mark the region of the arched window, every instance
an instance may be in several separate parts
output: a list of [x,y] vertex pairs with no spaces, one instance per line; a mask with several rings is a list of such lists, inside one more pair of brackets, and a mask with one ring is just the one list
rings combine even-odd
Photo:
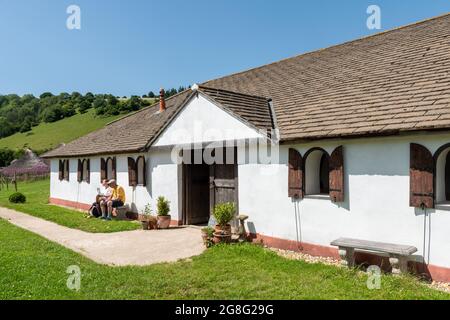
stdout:
[[114,179],[113,176],[113,160],[112,158],[108,158],[106,161],[106,179],[111,180],[109,179]]
[[146,186],[146,164],[145,157],[141,156],[139,156],[136,160],[132,157],[128,157],[128,167],[129,181],[129,185],[134,187],[138,185],[142,186]]
[[90,175],[88,162],[90,161],[86,159],[84,161],[83,159],[82,172],[82,180],[88,182],[89,182],[89,175]]
[[329,157],[328,153],[324,150],[320,148],[313,148],[308,151],[305,155],[304,166],[305,164],[305,195],[328,195],[330,190],[329,189]]
[[70,167],[69,160],[67,159],[65,160],[59,160],[59,180],[63,181],[61,180],[69,181],[70,175]]
[[329,192],[329,162],[328,155],[324,153],[323,153],[321,158],[320,165],[320,193],[323,194],[328,194]]
[[435,186],[436,188],[435,193],[435,197],[436,203],[450,203],[450,144],[446,144],[437,150],[434,156],[435,162]]
[[136,168],[137,184],[140,185],[146,185],[146,173],[145,158],[142,156],[141,156],[137,158],[136,163]]
[[84,160],[79,159],[78,161],[78,165],[77,176],[78,177],[77,181],[80,182],[84,181],[85,182],[89,183],[90,181],[90,160],[88,159],[82,159]]
[[100,175],[101,181],[105,179],[109,180],[114,179],[116,179],[116,158],[114,157],[109,157],[105,159],[101,157],[101,173]]

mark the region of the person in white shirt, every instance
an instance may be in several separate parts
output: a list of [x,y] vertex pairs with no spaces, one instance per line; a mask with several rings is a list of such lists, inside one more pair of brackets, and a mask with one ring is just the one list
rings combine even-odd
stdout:
[[102,193],[100,194],[105,198],[110,198],[112,194],[112,189],[109,185],[109,181],[107,179],[103,179],[102,181],[102,185],[104,189]]

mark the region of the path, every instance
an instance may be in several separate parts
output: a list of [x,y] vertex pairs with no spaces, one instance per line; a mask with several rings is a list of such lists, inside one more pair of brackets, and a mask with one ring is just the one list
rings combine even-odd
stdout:
[[98,263],[119,266],[136,265],[140,266],[163,262],[171,262],[201,254],[204,250],[199,229],[191,228],[177,228],[166,230],[160,230],[146,231],[140,230],[110,233],[90,233],[65,227],[49,221],[9,209],[0,207],[0,217],[21,228],[28,230],[54,242],[58,243],[83,255]]

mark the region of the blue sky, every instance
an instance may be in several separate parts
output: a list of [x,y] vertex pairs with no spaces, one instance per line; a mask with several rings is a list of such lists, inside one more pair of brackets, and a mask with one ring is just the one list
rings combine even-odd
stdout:
[[[371,3],[381,7],[382,31],[445,13],[450,11],[450,1],[446,0],[351,0],[339,1],[311,0],[307,1],[295,0],[168,0],[164,1],[124,0],[0,0],[0,94],[13,93],[31,93],[38,95],[47,90],[55,93],[77,91],[81,92],[110,93],[121,96],[134,94],[141,95],[151,90],[156,91],[162,86],[168,88],[197,83],[281,59],[375,33],[366,27],[366,9]],[[81,9],[81,30],[70,30],[66,29],[67,7],[76,3]]]

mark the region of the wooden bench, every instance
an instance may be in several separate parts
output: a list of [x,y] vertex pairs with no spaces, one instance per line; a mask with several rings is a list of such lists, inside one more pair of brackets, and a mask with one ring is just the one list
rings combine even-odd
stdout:
[[348,267],[354,267],[354,253],[355,249],[373,252],[385,253],[389,255],[389,261],[392,267],[392,273],[395,274],[407,273],[407,267],[408,257],[413,253],[417,252],[417,248],[413,246],[395,244],[371,241],[347,238],[340,238],[331,242],[331,245],[339,247],[339,255],[341,258],[341,264]]

